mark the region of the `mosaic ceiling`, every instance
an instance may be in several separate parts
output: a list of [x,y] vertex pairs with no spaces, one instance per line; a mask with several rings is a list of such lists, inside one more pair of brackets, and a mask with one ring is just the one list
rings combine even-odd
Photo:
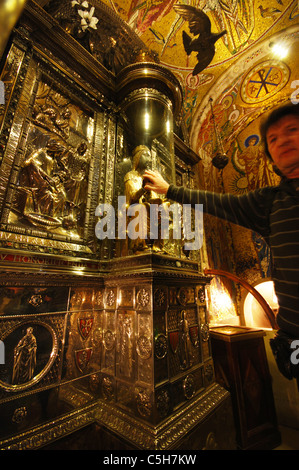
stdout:
[[[237,112],[255,117],[258,109],[267,108],[278,100],[278,94],[288,82],[291,87],[298,64],[294,46],[288,58],[282,61],[273,56],[272,45],[281,39],[287,44],[293,46],[299,37],[299,18],[298,1],[276,0],[197,0],[183,1],[105,0],[104,3],[123,19],[148,47],[157,53],[161,64],[166,65],[179,77],[184,90],[184,100],[183,111],[184,121],[190,134],[190,144],[199,152],[198,135],[206,117],[210,111],[210,97],[217,110],[217,103],[225,101],[224,107],[232,112]],[[197,55],[195,50],[188,55],[183,40],[183,36],[193,38],[197,35],[190,32],[188,18],[175,8],[178,3],[192,6],[204,12],[210,20],[212,33],[227,32],[215,42],[215,54],[210,63],[199,74],[192,75],[197,63]],[[243,117],[242,126],[248,120]],[[230,86],[231,93],[226,92]],[[291,81],[290,70],[293,72]]]
[[[224,148],[234,171],[243,172],[244,168],[234,161],[235,151],[242,152],[247,149],[249,136],[258,135],[257,126],[262,115],[274,106],[289,99],[299,103],[299,64],[297,51],[299,44],[299,0],[151,0],[35,0],[38,4],[57,20],[61,26],[79,42],[102,64],[115,75],[134,58],[134,51],[143,49],[144,44],[162,64],[170,69],[180,81],[183,91],[183,104],[180,117],[182,135],[187,144],[200,156],[203,162],[208,162],[215,149],[215,124],[219,132]],[[284,58],[275,55],[275,50],[280,44],[290,49]],[[115,51],[112,63],[107,63],[111,50]],[[79,33],[83,22],[85,26],[83,37]]]

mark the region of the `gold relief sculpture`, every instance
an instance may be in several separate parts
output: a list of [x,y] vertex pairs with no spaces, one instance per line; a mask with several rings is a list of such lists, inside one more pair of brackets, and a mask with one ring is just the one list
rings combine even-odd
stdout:
[[12,417],[12,422],[17,424],[22,422],[27,416],[27,408],[25,407],[20,407],[16,409],[15,410]]
[[77,290],[71,294],[70,305],[71,310],[75,309],[73,310],[79,309],[83,303],[84,299],[84,292]]
[[161,390],[157,395],[157,409],[159,414],[161,418],[165,418],[169,413],[171,406],[171,398],[169,392],[166,390]]
[[151,323],[151,319],[150,315],[146,314],[139,313],[137,317],[137,332],[136,351],[140,359],[138,364],[139,369],[145,368],[145,361],[152,356],[152,349],[151,330],[152,332]]
[[168,339],[173,360],[172,363],[173,368],[173,373],[176,374],[183,370],[187,370],[196,364],[200,362],[200,334],[199,336],[200,331],[197,318],[196,310],[194,307],[189,309],[180,311],[169,309],[168,314]]
[[118,343],[118,349],[119,357],[118,361],[119,367],[119,373],[123,376],[130,378],[133,372],[133,351],[134,331],[133,314],[120,313],[118,319],[118,328],[119,332]]
[[76,235],[78,227],[78,219],[80,215],[80,204],[83,194],[87,192],[84,186],[88,171],[88,159],[85,155],[87,148],[86,142],[82,141],[75,151],[51,138],[45,147],[33,152],[24,163],[21,169],[18,190],[19,195],[18,204],[18,210],[23,216],[28,221],[33,225],[49,230],[61,228],[67,233]]
[[63,109],[59,118],[58,112],[53,106],[49,106],[37,113],[33,119],[33,123],[43,128],[48,131],[55,133],[59,135],[65,139],[69,136],[69,129],[68,129],[70,117],[71,117],[71,112],[69,108]]
[[163,334],[159,334],[155,339],[155,357],[158,359],[162,359],[165,357],[166,357],[168,350],[168,344],[166,336]]
[[110,308],[114,307],[116,302],[116,294],[114,290],[112,289],[108,289],[106,293],[105,300],[106,306]]
[[181,305],[185,305],[187,304],[188,296],[188,289],[184,287],[183,287],[178,290],[177,297],[178,300]]
[[101,383],[100,375],[98,374],[92,374],[89,378],[89,387],[91,392],[93,393],[97,393],[99,391],[100,381]]
[[115,334],[109,329],[108,329],[104,331],[103,338],[103,344],[106,351],[110,351],[114,349],[115,343]]
[[86,370],[90,361],[92,353],[93,352],[92,348],[86,348],[84,349],[83,349],[75,351],[75,362],[77,367],[81,373],[87,372],[86,371]]
[[199,348],[200,344],[199,337],[199,330],[198,325],[194,325],[189,328],[189,332],[190,338],[192,343],[195,348]]
[[197,293],[197,298],[198,302],[202,304],[205,303],[206,294],[205,293],[205,288],[204,286],[200,286],[199,288],[198,286]]
[[192,288],[182,287],[178,289],[177,298],[179,302],[181,305],[185,305],[190,303],[194,303],[195,302],[195,298],[194,289]]
[[177,353],[179,358],[180,364],[180,369],[186,369],[192,366],[193,362],[193,357],[192,344],[190,336],[187,316],[187,312],[183,309],[180,314],[179,325],[178,342]]
[[136,375],[138,382],[143,382],[141,383],[146,384],[150,385],[152,381],[153,372],[152,361],[148,359],[143,359],[139,356],[138,360],[137,375]]
[[143,307],[148,307],[150,304],[151,294],[149,290],[145,288],[141,288],[137,293],[136,298],[137,308]]
[[29,303],[35,307],[37,307],[41,305],[43,301],[43,299],[41,295],[39,294],[33,294],[28,301]]
[[214,369],[212,364],[206,364],[205,367],[204,371],[204,375],[206,379],[208,382],[212,382],[212,381],[214,377]]
[[79,288],[73,288],[71,292],[70,303],[70,310],[73,311],[83,311],[90,310],[93,306],[93,302],[94,298],[93,293],[93,289],[89,288],[83,288],[77,287]]
[[20,169],[14,201],[8,222],[24,226],[34,226],[44,230],[77,238],[82,237],[84,224],[90,160],[88,145],[91,135],[90,117],[84,113],[75,104],[71,104],[68,99],[52,89],[48,84],[40,82],[34,105],[34,109],[27,138],[26,151],[25,157]]
[[101,290],[96,291],[94,294],[94,306],[97,307],[102,307],[103,305],[103,300],[104,296],[102,288]]
[[194,375],[190,374],[183,380],[183,387],[184,395],[187,399],[191,399],[193,396],[195,392],[195,380]]
[[151,356],[152,352],[152,348],[151,341],[149,337],[145,335],[140,335],[137,340],[137,345],[136,350],[138,355],[143,359],[149,359]]
[[37,344],[35,336],[33,334],[33,327],[28,327],[26,333],[21,339],[17,345],[14,350],[14,360],[13,367],[12,384],[18,384],[28,382],[33,378],[36,365],[36,360]]
[[202,341],[207,342],[209,339],[210,338],[209,325],[208,323],[203,323],[201,326],[200,330],[201,334]]
[[136,320],[137,320],[136,337],[136,351],[137,355],[135,360],[137,376],[137,380],[146,383],[151,384],[152,380],[153,368],[153,364],[152,357],[153,353],[152,334],[151,316],[147,313],[138,313]]
[[102,347],[103,337],[103,332],[101,327],[97,327],[99,328],[93,328],[92,332],[92,336],[91,341],[94,348],[95,350],[98,346],[101,352]]
[[[78,377],[79,374],[95,372],[100,368],[100,364],[102,351],[102,339],[101,316],[100,314],[95,315],[95,312],[91,309],[90,305],[93,295],[93,289],[76,289],[71,299],[72,305],[68,315],[68,332],[66,337],[65,356],[68,367],[66,368],[65,377],[68,380]],[[73,298],[79,301],[77,305],[72,302]]]
[[147,391],[143,390],[138,393],[137,398],[137,408],[140,415],[144,417],[148,417],[151,415],[152,411],[152,405],[150,397]]
[[112,380],[111,377],[106,376],[106,377],[103,378],[102,383],[102,391],[104,398],[108,399],[112,399],[114,396],[114,385]]
[[[28,322],[20,321],[19,317],[2,317],[0,323],[0,334],[6,347],[5,352],[5,366],[0,369],[0,389],[7,391],[19,392],[27,389],[37,384],[43,379],[43,384],[50,383],[57,378],[58,370],[58,365],[56,361],[59,349],[59,341],[61,341],[62,327],[64,316],[54,317],[55,329],[46,322],[33,319],[29,321],[30,315],[28,315]],[[47,373],[51,370],[51,374]]]
[[24,205],[22,212],[25,218],[26,218],[35,225],[58,227],[62,224],[59,218],[62,215],[66,197],[61,184],[62,182],[57,169],[56,160],[58,153],[58,147],[55,141],[49,143],[46,149],[40,149],[32,153],[24,163],[20,173],[19,188],[20,196]]
[[162,307],[167,301],[167,289],[166,289],[162,287],[161,288],[157,288],[154,293],[154,300],[155,306],[160,307]]
[[116,348],[117,341],[116,326],[116,319],[115,312],[104,311],[101,317],[102,336],[101,359],[101,369],[107,373],[114,375],[115,373]]

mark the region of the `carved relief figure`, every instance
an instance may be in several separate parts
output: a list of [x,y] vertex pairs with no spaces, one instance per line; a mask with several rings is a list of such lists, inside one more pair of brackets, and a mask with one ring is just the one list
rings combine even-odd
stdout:
[[[69,107],[65,106],[61,109],[58,108],[52,103],[49,105],[46,104],[40,107],[35,107],[33,119],[34,124],[63,138],[63,140],[67,140],[69,136],[69,130],[71,115],[71,111]],[[60,95],[57,94],[58,100]],[[55,95],[52,99],[55,99]]]
[[87,178],[89,166],[89,157],[86,155],[87,151],[87,145],[85,141],[80,142],[76,150],[53,139],[50,139],[46,147],[34,151],[25,161],[21,169],[19,181],[19,191],[21,195],[19,203],[19,210],[25,218],[35,225],[46,228],[55,228],[62,227],[65,229],[77,229],[77,220],[82,212],[82,204],[87,188]]
[[36,360],[37,344],[35,336],[33,334],[33,327],[28,327],[26,333],[17,345],[14,350],[14,360],[13,369],[12,384],[19,384],[29,382],[33,377],[36,364]]
[[66,209],[63,221],[63,226],[66,228],[76,228],[78,220],[84,215],[85,201],[88,183],[89,161],[89,156],[86,142],[82,140],[75,151],[71,150],[66,153],[65,157],[62,161],[67,176],[64,181],[64,188],[66,195]]
[[55,130],[55,121],[57,117],[57,111],[52,107],[50,106],[43,110],[37,113],[34,119],[34,123],[46,129],[51,131]]
[[123,317],[123,321],[120,324],[120,346],[119,367],[120,373],[126,377],[130,377],[132,373],[133,361],[133,332],[132,317]]
[[192,345],[189,332],[189,328],[187,316],[187,313],[184,309],[181,313],[181,317],[179,321],[179,338],[178,351],[178,355],[180,362],[180,368],[185,369],[191,366],[193,362],[193,358]]
[[65,159],[63,163],[68,173],[68,177],[64,184],[68,201],[71,201],[74,205],[78,206],[82,200],[83,192],[82,184],[86,179],[88,172],[88,167],[89,159],[87,155],[87,145],[85,141],[80,142],[80,143],[75,151],[71,150],[72,151],[67,152]]
[[51,221],[50,216],[54,225],[56,219],[57,225],[61,225],[59,219],[63,214],[66,198],[66,194],[63,187],[63,181],[65,178],[65,172],[61,171],[58,160],[65,151],[64,146],[57,144],[55,140],[50,140],[46,148],[42,148],[32,153],[24,163],[21,172],[19,181],[21,190],[27,195],[25,204],[23,214],[34,222],[47,225],[47,218],[50,226]]

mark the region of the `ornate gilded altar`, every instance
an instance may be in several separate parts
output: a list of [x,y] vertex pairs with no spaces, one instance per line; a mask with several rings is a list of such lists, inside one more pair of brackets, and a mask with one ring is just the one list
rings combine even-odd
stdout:
[[[0,448],[5,449],[33,449],[46,446],[79,430],[95,424],[99,448],[107,448],[113,442],[134,449],[173,449],[234,448],[234,431],[229,393],[215,383],[213,362],[211,354],[205,287],[209,279],[200,274],[204,249],[185,252],[184,237],[173,237],[173,226],[166,242],[148,230],[144,243],[130,235],[128,209],[136,203],[145,208],[146,220],[151,203],[168,204],[142,192],[141,163],[160,170],[169,181],[183,179],[185,184],[195,184],[191,169],[197,158],[174,133],[179,127],[179,115],[182,96],[179,83],[169,70],[158,64],[137,37],[102,2],[92,2],[93,14],[88,27],[80,19],[77,2],[49,2],[43,9],[33,1],[29,1],[7,47],[0,78],[5,85],[5,100],[0,112],[0,203],[0,294],[1,298],[0,337],[5,346],[5,360],[0,365],[0,405],[1,425]],[[103,214],[100,209],[115,208],[134,181],[133,200],[125,199],[125,226],[120,211],[115,220],[118,235],[101,237],[98,224]],[[148,129],[139,127],[152,119]]]

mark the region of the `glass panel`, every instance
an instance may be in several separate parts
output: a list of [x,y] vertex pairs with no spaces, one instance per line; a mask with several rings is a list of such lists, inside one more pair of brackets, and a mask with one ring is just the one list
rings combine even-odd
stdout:
[[149,150],[146,160],[142,162],[142,172],[145,168],[156,169],[170,182],[174,183],[175,179],[173,132],[173,122],[172,107],[169,99],[159,92],[152,89],[142,89],[129,95],[123,108],[121,120],[129,153],[126,157],[131,157],[131,163],[134,164],[132,158],[138,147],[143,146]]

